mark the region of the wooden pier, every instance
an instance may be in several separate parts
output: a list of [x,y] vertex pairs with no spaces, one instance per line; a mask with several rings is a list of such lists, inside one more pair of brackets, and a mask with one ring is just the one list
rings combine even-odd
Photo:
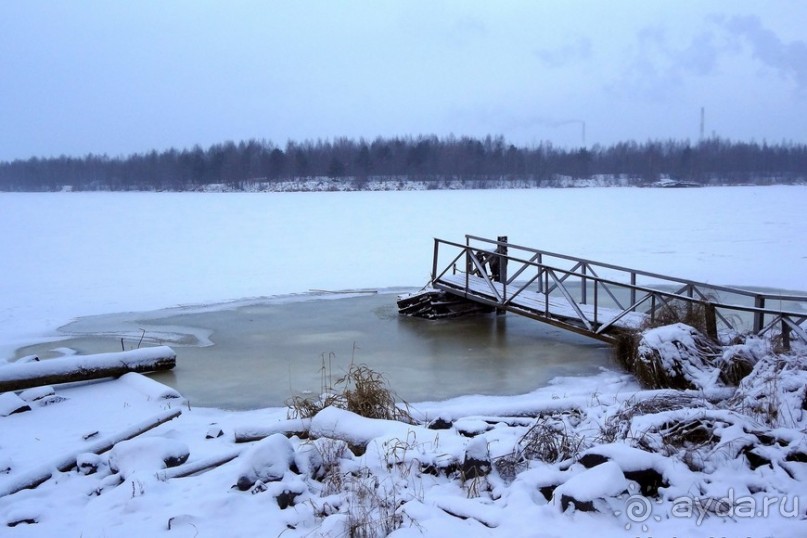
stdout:
[[435,238],[431,285],[434,290],[502,313],[511,312],[607,342],[613,342],[620,333],[654,323],[666,310],[699,309],[705,313],[706,331],[714,339],[720,334],[766,334],[780,338],[783,349],[789,349],[792,337],[807,341],[807,296],[783,295],[708,284],[508,243],[506,236],[495,240],[468,235],[463,244]]

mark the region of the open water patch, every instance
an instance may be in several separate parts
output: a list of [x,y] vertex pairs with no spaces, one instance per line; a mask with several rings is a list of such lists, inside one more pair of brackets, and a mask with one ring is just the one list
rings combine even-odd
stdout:
[[397,292],[385,291],[343,294],[325,294],[257,299],[199,308],[178,308],[145,313],[132,313],[82,318],[59,329],[66,339],[18,349],[17,356],[34,354],[46,358],[62,355],[65,348],[84,354],[117,351],[145,345],[167,344],[177,351],[177,366],[173,371],[151,374],[154,378],[180,391],[193,405],[229,409],[252,409],[281,405],[294,394],[315,394],[336,383],[352,363],[363,364],[383,374],[397,395],[410,402],[438,400],[467,394],[508,395],[528,392],[559,376],[592,375],[604,367],[613,367],[610,350],[605,344],[513,314],[499,316],[492,314],[449,320],[428,320],[398,316],[396,304]]

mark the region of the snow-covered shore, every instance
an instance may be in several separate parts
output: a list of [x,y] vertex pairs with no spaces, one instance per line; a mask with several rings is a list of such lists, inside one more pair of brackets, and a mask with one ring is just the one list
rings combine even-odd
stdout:
[[[0,528],[13,536],[255,536],[357,536],[366,520],[376,532],[389,524],[398,536],[755,536],[803,537],[807,491],[803,354],[777,356],[763,343],[756,369],[738,389],[716,385],[700,391],[642,390],[631,376],[615,369],[587,378],[566,378],[518,397],[466,396],[446,401],[413,403],[414,425],[365,419],[339,409],[327,408],[305,425],[287,423],[287,408],[236,412],[199,408],[131,377],[26,394],[31,411],[0,417],[0,490],[43,468],[50,477],[38,487],[0,496]],[[2,358],[24,342],[54,335],[55,328],[75,316],[322,289],[421,284],[428,276],[432,236],[460,239],[466,233],[493,236],[506,232],[514,242],[699,280],[805,290],[805,186],[731,189],[422,192],[418,193],[319,193],[295,195],[107,194],[0,195],[3,258],[0,263]],[[177,410],[181,415],[99,457],[86,451],[94,442]],[[299,434],[236,445],[234,435],[238,430],[285,429]],[[228,458],[228,462],[200,474],[179,478],[183,471]],[[63,457],[75,455],[79,469],[55,471]]]
[[[292,536],[504,536],[755,536],[800,537],[807,519],[806,355],[776,356],[763,351],[756,370],[737,389],[715,386],[699,391],[641,390],[627,373],[605,372],[588,378],[558,379],[550,386],[516,397],[469,396],[443,402],[414,404],[409,410],[416,423],[366,418],[336,407],[327,407],[308,420],[290,420],[287,408],[232,412],[194,407],[136,373],[117,380],[56,389],[45,396],[24,392],[32,411],[0,417],[0,523],[16,536],[252,536],[261,534]],[[94,447],[150,421],[169,421],[98,456]],[[46,479],[37,488],[19,490],[32,476]],[[236,433],[255,440],[236,444]]]

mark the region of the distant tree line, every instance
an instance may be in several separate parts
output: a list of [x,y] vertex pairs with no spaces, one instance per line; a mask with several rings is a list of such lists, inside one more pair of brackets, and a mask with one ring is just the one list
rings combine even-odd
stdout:
[[483,138],[421,136],[411,137],[378,138],[370,142],[345,138],[299,142],[290,141],[283,147],[264,141],[227,142],[204,149],[196,145],[193,149],[157,151],[121,157],[91,154],[83,157],[34,158],[0,163],[0,191],[53,191],[68,185],[75,190],[192,190],[215,184],[224,184],[234,189],[245,188],[251,183],[296,180],[313,177],[346,178],[360,185],[370,179],[439,180],[449,178],[484,180],[528,179],[550,182],[559,178],[624,177],[636,183],[652,182],[665,177],[704,184],[715,183],[726,184],[804,181],[807,176],[807,148],[804,144],[740,142],[711,138],[695,143],[677,140],[617,143],[612,145],[573,149],[559,148],[547,143],[529,147],[517,147],[500,136]]

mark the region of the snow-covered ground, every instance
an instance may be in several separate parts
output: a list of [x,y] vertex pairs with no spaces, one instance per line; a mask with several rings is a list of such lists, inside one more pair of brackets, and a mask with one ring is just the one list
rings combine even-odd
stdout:
[[[613,371],[585,379],[561,379],[520,397],[467,396],[448,401],[414,403],[412,414],[423,423],[439,417],[451,427],[440,430],[390,421],[372,421],[330,407],[309,421],[285,422],[287,409],[229,412],[195,408],[137,374],[114,381],[3,396],[0,417],[0,534],[18,536],[333,536],[360,535],[362,519],[372,522],[375,531],[394,523],[397,536],[792,536],[804,536],[807,484],[804,402],[804,360],[779,363],[762,348],[759,371],[727,401],[713,403],[733,390],[714,386],[705,391],[641,391],[629,375]],[[10,358],[15,347],[54,334],[57,327],[76,316],[214,302],[311,290],[423,285],[429,277],[432,237],[460,240],[467,233],[485,236],[508,235],[511,242],[713,283],[807,290],[807,219],[803,219],[807,187],[635,189],[238,194],[77,193],[0,195],[0,358]],[[89,453],[95,444],[150,421],[166,419],[178,410],[182,415],[97,457]],[[309,431],[318,441],[272,435],[251,444],[234,444],[235,431]],[[207,472],[180,479],[182,473],[228,457],[234,459]],[[11,493],[29,477],[47,477],[38,488]],[[353,456],[344,441],[367,447],[363,456]],[[65,458],[75,460],[80,470],[59,471]],[[22,400],[31,411],[3,416]]]

